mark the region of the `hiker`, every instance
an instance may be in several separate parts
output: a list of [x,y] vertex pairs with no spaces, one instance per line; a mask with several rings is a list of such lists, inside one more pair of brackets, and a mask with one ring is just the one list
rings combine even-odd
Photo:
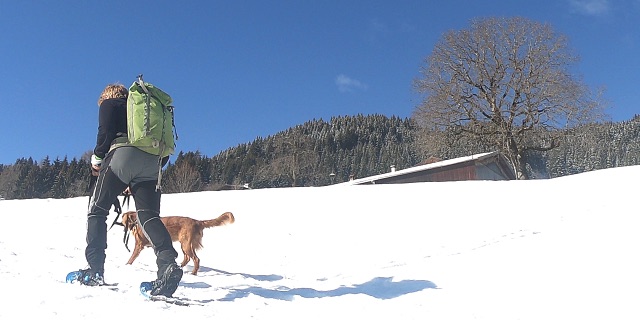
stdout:
[[[106,221],[111,205],[125,189],[130,190],[135,202],[139,224],[152,245],[156,255],[157,279],[151,282],[151,295],[160,295],[170,297],[175,292],[183,274],[183,270],[176,264],[177,252],[173,246],[169,233],[159,217],[160,211],[161,190],[155,186],[159,178],[158,156],[148,153],[128,144],[127,135],[127,102],[128,90],[125,86],[116,83],[107,85],[98,99],[99,111],[99,120],[96,146],[91,157],[91,170],[99,174],[89,207],[86,238],[87,244],[85,254],[89,267],[83,270],[79,281],[85,285],[94,286],[105,285],[104,277],[105,251],[107,244],[107,226]],[[160,163],[161,167],[167,163],[169,157],[165,156]]]

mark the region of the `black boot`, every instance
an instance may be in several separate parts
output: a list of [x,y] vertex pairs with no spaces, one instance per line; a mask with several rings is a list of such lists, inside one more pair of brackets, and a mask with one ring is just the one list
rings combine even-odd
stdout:
[[167,297],[171,297],[176,290],[181,279],[183,275],[182,269],[174,262],[159,268],[158,275],[158,279],[152,282],[151,296],[161,295]]
[[101,286],[105,285],[105,283],[102,271],[99,271],[93,270],[89,268],[89,269],[78,270],[81,274],[78,280],[79,280],[81,284],[88,286]]

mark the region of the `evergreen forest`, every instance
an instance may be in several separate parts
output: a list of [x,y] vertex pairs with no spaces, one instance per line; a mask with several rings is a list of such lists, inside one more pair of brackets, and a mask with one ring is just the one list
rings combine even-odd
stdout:
[[[173,156],[163,170],[162,184],[164,193],[174,193],[244,189],[323,186],[387,172],[392,165],[399,170],[417,165],[429,158],[450,159],[494,150],[473,141],[465,141],[448,136],[441,136],[437,149],[426,143],[424,135],[412,119],[377,115],[335,116],[328,121],[315,119],[267,137],[260,137],[251,142],[232,147],[211,157],[196,151],[182,152]],[[596,123],[586,125],[563,132],[563,139],[558,147],[546,152],[530,152],[525,160],[529,176],[535,179],[546,179],[601,169],[640,164],[640,114],[627,121]],[[85,154],[79,158],[45,159],[20,158],[13,165],[0,165],[0,199],[65,198],[89,195],[90,166],[89,157]]]

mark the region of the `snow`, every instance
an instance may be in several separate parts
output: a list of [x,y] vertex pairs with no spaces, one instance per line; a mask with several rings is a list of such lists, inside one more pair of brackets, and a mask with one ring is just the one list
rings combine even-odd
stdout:
[[[233,225],[205,229],[200,272],[194,277],[191,261],[175,295],[199,301],[205,305],[185,307],[145,301],[138,292],[138,283],[155,279],[155,257],[148,247],[132,265],[125,265],[130,255],[124,245],[122,227],[115,225],[109,232],[105,277],[108,282],[119,282],[120,292],[64,283],[65,273],[87,267],[84,256],[87,197],[63,199],[0,200],[0,283],[3,296],[0,319],[35,317],[39,319],[207,319],[503,319],[640,319],[640,258],[640,238],[636,180],[640,175],[640,165],[588,172],[549,180],[437,182],[394,185],[366,185],[223,191],[162,195],[162,214],[209,219],[231,210],[237,219]],[[116,216],[112,211],[108,223]]]

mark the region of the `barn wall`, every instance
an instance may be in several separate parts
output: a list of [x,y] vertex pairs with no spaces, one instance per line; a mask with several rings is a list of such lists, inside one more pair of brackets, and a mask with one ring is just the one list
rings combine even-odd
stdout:
[[467,162],[444,167],[436,168],[429,170],[404,174],[397,176],[385,178],[377,180],[373,183],[378,184],[401,183],[426,182],[456,181],[475,180],[476,176],[475,168],[473,162]]
[[477,177],[478,180],[509,180],[509,178],[504,176],[503,172],[496,162],[492,162],[484,165],[479,165],[476,167]]
[[444,167],[439,170],[434,170],[430,175],[430,181],[457,181],[476,180],[476,173],[474,164],[471,161],[466,163],[462,163],[458,165]]

